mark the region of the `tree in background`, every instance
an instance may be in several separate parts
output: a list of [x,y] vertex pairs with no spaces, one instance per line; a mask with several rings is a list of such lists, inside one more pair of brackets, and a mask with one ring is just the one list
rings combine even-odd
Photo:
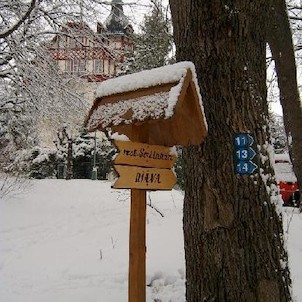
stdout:
[[[73,177],[73,149],[74,139],[70,131],[68,131],[68,127],[69,126],[65,125],[60,129],[58,130],[57,135],[57,139],[54,143],[56,144],[57,150],[57,155],[61,162],[60,161],[60,166],[65,168],[64,169],[64,178],[66,179],[72,179]],[[63,177],[60,176],[59,178],[63,178]]]
[[[105,3],[94,0],[40,1],[33,0],[29,1],[2,1],[0,5],[0,17],[2,21],[0,28],[0,117],[1,125],[0,144],[1,150],[8,156],[0,158],[4,165],[10,165],[12,160],[17,156],[16,151],[21,148],[26,148],[30,149],[40,144],[36,136],[42,120],[46,129],[57,129],[67,123],[70,129],[77,129],[84,117],[89,104],[84,93],[76,91],[74,83],[75,77],[60,73],[56,62],[51,61],[48,50],[48,43],[54,36],[69,37],[81,44],[83,36],[90,41],[103,40],[102,36],[96,34],[88,27],[83,26],[81,32],[67,30],[64,26],[67,22],[76,24],[95,21],[103,14],[102,9]],[[104,43],[103,48],[110,47]]]
[[[74,79],[61,74],[56,63],[49,59],[49,54],[47,50],[47,43],[54,35],[69,36],[81,43],[83,37],[93,40],[103,38],[95,35],[92,31],[83,27],[81,33],[64,30],[64,24],[68,23],[88,22],[92,20],[97,20],[100,10],[104,4],[98,1],[90,0],[81,1],[75,0],[45,2],[32,0],[27,2],[21,1],[3,1],[0,5],[0,15],[3,21],[0,30],[1,45],[0,76],[3,94],[0,98],[0,120],[12,126],[1,133],[1,147],[5,145],[7,150],[7,154],[11,155],[13,162],[17,155],[15,151],[21,148],[14,143],[19,141],[26,142],[18,138],[32,135],[25,141],[29,144],[22,146],[30,151],[39,143],[34,131],[38,129],[37,121],[43,121],[47,128],[59,129],[63,124],[67,124],[69,129],[79,128],[75,121],[83,120],[88,103],[83,95],[78,94],[70,84]],[[167,55],[171,48],[172,39],[169,20],[167,16],[167,9],[163,7],[162,1],[153,0],[151,14],[145,16],[140,43],[140,54],[138,58],[139,69],[145,69],[160,66],[166,63]],[[23,121],[23,128],[12,127],[13,123]],[[25,117],[30,117],[30,122],[25,122]],[[110,48],[104,42],[104,48]],[[76,131],[70,135],[76,137]],[[149,59],[145,61],[147,53]],[[10,169],[14,166],[10,164]]]
[[268,41],[275,64],[279,89],[280,91],[280,102],[283,109],[284,123],[287,136],[292,137],[292,142],[290,152],[294,170],[300,187],[302,186],[302,130],[302,107],[298,87],[294,48],[292,38],[292,34],[289,21],[286,4],[285,0],[277,0],[272,2],[269,12],[269,24],[267,36]]
[[[68,122],[76,116],[84,116],[85,108],[83,99],[68,88],[68,79],[64,78],[59,74],[55,65],[49,58],[45,44],[53,35],[61,33],[61,25],[68,20],[78,20],[79,16],[86,14],[89,10],[87,6],[90,2],[90,14],[93,8],[90,1],[77,2],[76,0],[45,2],[47,1],[2,1],[0,5],[0,15],[2,22],[0,28],[0,112],[1,128],[5,128],[0,137],[1,141],[6,143],[1,144],[1,151],[9,155],[1,166],[11,165],[21,148],[29,149],[40,144],[37,140],[37,117],[45,121],[45,117],[58,126],[64,122]],[[73,7],[72,12],[69,7]]]
[[23,149],[31,148],[33,146],[37,144],[37,134],[36,129],[33,125],[35,121],[33,117],[27,113],[27,104],[22,101],[14,91],[2,83],[4,82],[0,78],[0,130],[0,147],[1,153],[0,166],[0,170],[3,171],[7,170],[12,164],[15,161],[16,153]]
[[122,73],[131,73],[140,71],[146,69],[150,69],[166,65],[169,61],[169,54],[172,50],[173,38],[171,31],[171,21],[168,13],[168,9],[163,6],[162,0],[151,0],[152,5],[151,12],[144,15],[143,23],[140,27],[140,33],[133,36],[135,47],[134,55],[128,58],[127,62],[124,64]]
[[[32,101],[34,106],[39,96],[34,89],[29,88],[36,82],[43,87],[49,85],[49,81],[53,84],[52,78],[55,74],[56,69],[52,62],[48,59],[47,51],[43,43],[51,38],[55,34],[64,34],[62,31],[62,25],[68,20],[77,20],[81,16],[91,16],[92,12],[88,15],[89,9],[94,12],[91,1],[82,1],[79,4],[76,0],[64,1],[53,1],[49,2],[33,0],[29,2],[19,1],[2,1],[0,5],[0,16],[3,21],[0,30],[0,36],[1,40],[0,49],[1,56],[0,67],[0,78],[4,80],[1,84],[12,88],[18,95],[20,104],[22,97],[30,99],[23,99],[27,102]],[[64,83],[61,83],[61,89],[63,89]],[[7,102],[14,102],[10,98]],[[71,6],[74,10],[69,10]]]
[[[177,60],[190,60],[195,64],[209,128],[208,135],[203,145],[184,148],[185,174],[184,227],[186,270],[186,297],[188,302],[207,301],[290,301],[290,280],[287,261],[287,255],[283,245],[282,219],[276,210],[277,197],[276,183],[272,175],[270,157],[271,147],[267,124],[268,120],[268,111],[266,99],[266,60],[265,56],[266,42],[266,26],[269,4],[267,0],[251,1],[188,1],[175,0],[170,2],[176,47]],[[253,176],[234,174],[233,151],[233,141],[234,133],[251,133],[259,149],[258,160],[259,170]]]
[[[302,70],[302,5],[301,1],[297,0],[288,0],[287,3],[287,9],[291,27],[293,38],[294,47],[296,59],[296,65],[298,74],[301,74]],[[300,80],[299,86],[300,94],[302,90],[302,83]]]
[[73,178],[80,179],[92,179],[92,172],[93,168],[97,168],[97,179],[106,179],[112,168],[111,164],[112,158],[116,151],[108,140],[105,139],[101,140],[95,136],[87,133],[86,129],[80,129],[77,135],[71,135],[66,125],[58,131],[58,138],[55,142],[57,150],[56,155],[57,165],[59,166],[58,173],[58,177],[69,179]]
[[288,153],[288,140],[286,135],[284,126],[283,121],[283,117],[277,114],[270,112],[269,115],[269,119],[270,131],[274,148],[275,153]]
[[73,172],[74,178],[92,178],[92,172],[95,167],[97,171],[97,179],[107,179],[108,175],[112,169],[112,158],[116,152],[114,148],[110,142],[106,139],[101,140],[91,133],[87,133],[86,129],[80,130],[80,135],[75,138],[73,148]]

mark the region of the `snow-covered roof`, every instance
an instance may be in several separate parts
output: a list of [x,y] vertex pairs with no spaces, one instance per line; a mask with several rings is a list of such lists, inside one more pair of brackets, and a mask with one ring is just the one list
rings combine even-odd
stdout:
[[287,162],[291,163],[291,161],[290,157],[288,153],[283,153],[279,154],[275,154],[274,156],[275,158],[275,162]]
[[111,79],[110,81],[105,81],[100,83],[96,91],[96,97],[102,97],[112,95],[112,94],[123,93],[136,90],[170,83],[174,83],[178,82],[184,78],[189,70],[191,70],[194,80],[196,80],[196,76],[195,67],[192,62],[185,61],[149,70],[146,70],[132,74],[127,75]]
[[285,182],[297,182],[297,179],[295,175],[291,164],[289,163],[291,162],[278,162],[274,164],[275,173],[277,181],[280,182],[280,181]]
[[276,176],[278,182],[282,181],[283,182],[297,182],[297,179],[294,173],[290,157],[288,153],[284,153],[282,154],[275,154],[275,161],[274,168]]
[[[99,129],[111,128],[149,121],[167,120],[173,118],[176,112],[178,107],[188,106],[190,108],[181,108],[177,116],[189,115],[189,120],[194,123],[193,115],[198,121],[194,122],[198,124],[204,124],[199,129],[204,137],[207,130],[207,126],[201,98],[199,91],[194,63],[189,62],[180,62],[175,64],[123,76],[105,81],[99,84],[96,91],[96,99],[93,106],[90,111],[86,123],[87,128],[91,131]],[[191,127],[191,125],[186,126]]]

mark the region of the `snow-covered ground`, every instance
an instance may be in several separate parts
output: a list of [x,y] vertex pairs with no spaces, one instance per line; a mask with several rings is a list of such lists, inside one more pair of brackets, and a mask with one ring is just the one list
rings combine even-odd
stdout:
[[[84,302],[122,302],[127,301],[129,207],[129,190],[111,190],[109,182],[82,180],[37,180],[32,182],[27,191],[16,196],[0,200],[0,301],[7,302]],[[149,206],[147,210],[147,301],[178,302],[185,302],[184,256],[182,228],[182,217],[183,195],[177,191],[162,192],[158,191],[150,193],[148,201],[162,213],[164,217]],[[297,302],[302,300],[302,267],[301,263],[302,241],[302,214],[288,207],[285,211],[284,223],[286,230],[289,223],[288,242],[293,283],[293,294]]]

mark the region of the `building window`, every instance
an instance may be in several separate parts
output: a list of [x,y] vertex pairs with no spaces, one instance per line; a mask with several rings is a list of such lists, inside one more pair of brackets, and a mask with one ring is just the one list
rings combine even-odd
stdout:
[[97,59],[96,58],[93,62],[94,66],[93,65],[94,74],[102,74],[104,71],[103,60]]
[[72,73],[73,67],[73,61],[69,60],[65,61],[65,72],[68,73]]
[[86,61],[84,60],[78,60],[74,62],[77,62],[77,72],[81,74],[86,72]]
[[86,72],[86,61],[84,60],[67,60],[65,63],[65,72],[75,74],[82,74]]
[[121,49],[122,45],[121,42],[115,42],[115,49]]

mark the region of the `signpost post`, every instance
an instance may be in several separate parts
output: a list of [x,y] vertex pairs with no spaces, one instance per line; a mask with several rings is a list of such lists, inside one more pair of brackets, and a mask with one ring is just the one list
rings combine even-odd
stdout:
[[[146,203],[146,190],[136,189],[131,188],[130,224],[129,245],[129,261],[128,284],[128,302],[146,302]],[[146,125],[140,129],[134,125],[132,125],[132,132],[135,139],[148,144],[149,136],[149,127]],[[123,160],[120,164],[128,162]]]
[[131,189],[131,198],[130,221],[129,248],[129,261],[128,302],[146,302],[146,191],[137,189]]

